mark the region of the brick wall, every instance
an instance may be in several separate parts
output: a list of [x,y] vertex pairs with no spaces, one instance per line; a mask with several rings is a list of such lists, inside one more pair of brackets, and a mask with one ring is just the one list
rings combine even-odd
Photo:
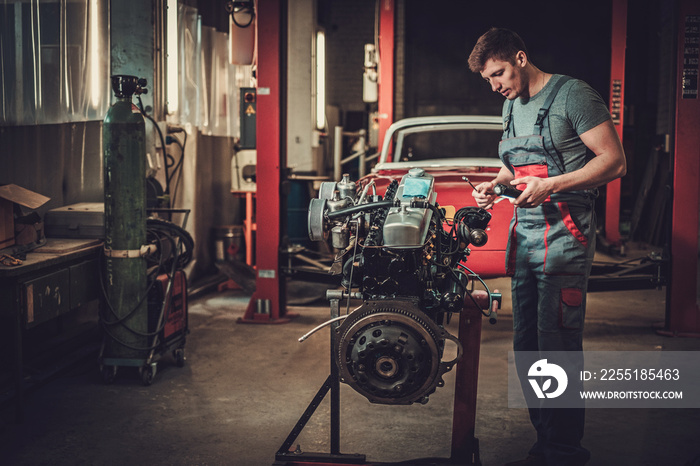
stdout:
[[364,111],[365,105],[362,99],[362,84],[364,53],[364,43],[374,43],[374,36],[376,4],[375,0],[354,0],[352,1],[328,1],[322,6],[319,21],[326,32],[326,40],[327,104],[338,107],[341,114],[341,120],[346,112]]

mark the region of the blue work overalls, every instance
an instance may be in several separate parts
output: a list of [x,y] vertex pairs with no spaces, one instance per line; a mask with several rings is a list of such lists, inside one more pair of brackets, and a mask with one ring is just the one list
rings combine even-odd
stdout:
[[[533,208],[516,208],[511,222],[506,258],[506,273],[512,277],[512,297],[514,328],[514,352],[523,351],[582,351],[582,340],[587,282],[593,260],[595,236],[594,196],[584,191],[552,194],[541,206]],[[499,157],[517,178],[527,176],[552,177],[581,167],[566,167],[565,162],[554,146],[550,130],[548,112],[554,98],[567,77],[560,77],[551,90],[539,112],[532,135],[516,137],[512,120],[512,101],[508,101],[504,121],[504,134],[499,146]],[[591,455],[580,443],[583,436],[584,409],[552,409],[530,408],[530,418],[537,431],[537,441],[529,453],[545,457],[548,465],[572,465],[585,464]],[[527,380],[527,368],[518,367],[523,389],[531,389]]]

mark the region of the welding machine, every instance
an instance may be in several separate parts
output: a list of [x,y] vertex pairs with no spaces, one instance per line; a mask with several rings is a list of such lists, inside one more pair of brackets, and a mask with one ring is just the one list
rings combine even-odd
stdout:
[[[185,272],[178,270],[173,275],[172,284],[168,274],[162,274],[157,277],[149,292],[148,297],[149,332],[157,332],[159,336],[158,340],[167,348],[174,348],[172,352],[178,366],[183,367],[185,362],[184,353],[185,336],[188,332],[187,285]],[[168,299],[168,286],[170,286],[170,295]]]

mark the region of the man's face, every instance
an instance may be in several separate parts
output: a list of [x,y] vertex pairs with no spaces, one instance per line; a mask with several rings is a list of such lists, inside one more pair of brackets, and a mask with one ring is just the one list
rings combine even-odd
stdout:
[[524,79],[525,74],[519,65],[520,61],[516,57],[516,61],[515,65],[507,61],[503,61],[491,58],[487,60],[483,69],[480,73],[483,78],[490,84],[493,91],[499,93],[509,100],[513,100],[522,95],[525,89],[527,89],[527,84]]

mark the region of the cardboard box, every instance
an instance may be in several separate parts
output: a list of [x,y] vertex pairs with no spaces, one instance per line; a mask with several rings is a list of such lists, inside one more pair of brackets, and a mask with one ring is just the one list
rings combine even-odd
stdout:
[[40,207],[50,200],[50,198],[13,184],[0,186],[0,250],[15,245],[14,207],[15,204],[34,210]]

